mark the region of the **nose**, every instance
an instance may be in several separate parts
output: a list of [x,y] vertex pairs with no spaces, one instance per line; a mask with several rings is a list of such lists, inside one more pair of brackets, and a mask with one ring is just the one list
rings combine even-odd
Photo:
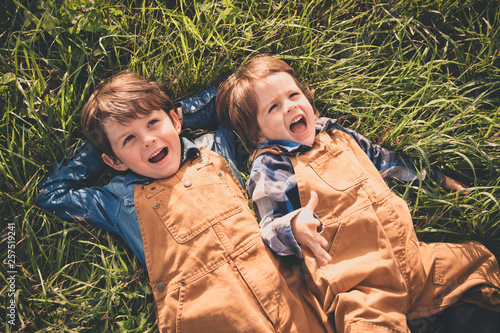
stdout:
[[149,136],[144,139],[144,147],[145,149],[150,147],[151,146],[156,142],[156,138]]
[[295,102],[289,100],[285,102],[285,106],[284,110],[285,114],[286,114],[290,113],[293,109],[297,108],[297,106]]

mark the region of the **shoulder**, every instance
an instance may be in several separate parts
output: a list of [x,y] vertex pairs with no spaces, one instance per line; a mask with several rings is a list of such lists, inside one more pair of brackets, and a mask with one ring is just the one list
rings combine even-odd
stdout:
[[265,153],[258,156],[254,161],[251,168],[251,173],[263,173],[270,174],[270,176],[274,174],[280,174],[284,172],[293,172],[293,167],[291,162],[288,156],[282,155]]
[[122,174],[115,176],[105,187],[104,185],[104,190],[110,193],[115,196],[118,201],[123,202],[128,202],[134,198],[134,191],[136,187],[145,182],[139,177],[137,177],[133,174]]
[[266,154],[262,154],[257,157],[252,165],[252,166],[248,181],[248,189],[251,194],[258,186],[257,184],[260,184],[266,188],[280,188],[290,180],[294,176],[293,167],[288,157],[284,155]]

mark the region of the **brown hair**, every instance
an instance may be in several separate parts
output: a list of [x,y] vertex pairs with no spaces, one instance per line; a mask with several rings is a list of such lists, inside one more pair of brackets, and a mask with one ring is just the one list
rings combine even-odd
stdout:
[[285,72],[292,76],[297,86],[304,94],[311,104],[313,104],[313,93],[301,84],[298,79],[294,69],[285,62],[279,59],[266,55],[260,55],[252,58],[243,65],[223,83],[221,85],[218,90],[216,100],[216,110],[221,124],[234,128],[236,132],[245,143],[255,144],[258,140],[260,131],[257,119],[257,97],[253,88],[254,83],[276,73]]
[[128,121],[147,115],[156,110],[164,110],[170,117],[170,111],[175,109],[175,104],[166,93],[164,87],[155,82],[152,82],[134,73],[122,73],[104,80],[99,84],[82,109],[81,123],[83,131],[88,140],[102,153],[106,154],[112,158],[116,157],[111,147],[109,140],[106,135],[104,129],[105,122],[117,122],[122,124]]

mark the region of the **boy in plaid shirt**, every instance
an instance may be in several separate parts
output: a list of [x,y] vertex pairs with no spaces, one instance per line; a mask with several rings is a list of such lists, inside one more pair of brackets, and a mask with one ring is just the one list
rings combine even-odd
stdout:
[[[330,119],[317,119],[312,103],[312,94],[300,84],[293,69],[284,62],[269,56],[259,56],[253,58],[222,84],[217,95],[216,109],[222,123],[233,126],[243,140],[256,146],[248,186],[261,227],[261,233],[266,243],[276,254],[284,256],[294,255],[303,259],[305,275],[309,276],[308,285],[322,305],[324,311],[334,319],[337,332],[408,332],[407,319],[425,318],[455,304],[474,303],[493,311],[500,311],[500,275],[497,261],[485,247],[476,242],[457,244],[438,243],[426,244],[418,242],[408,207],[404,200],[392,193],[380,174],[412,179],[412,171],[404,167],[404,161],[398,155],[371,144],[362,136],[340,126]],[[464,185],[435,172],[432,177],[448,189],[463,190]],[[490,318],[498,320],[495,312]]]

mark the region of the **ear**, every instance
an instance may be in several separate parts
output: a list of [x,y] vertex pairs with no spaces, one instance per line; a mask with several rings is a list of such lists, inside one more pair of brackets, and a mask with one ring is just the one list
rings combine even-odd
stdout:
[[104,162],[108,165],[114,169],[118,171],[124,171],[128,170],[128,167],[115,157],[116,158],[113,158],[108,155],[103,153],[102,155],[101,155]]
[[182,128],[182,124],[175,110],[171,110],[170,113],[170,117],[172,121],[172,123],[174,127],[177,132],[177,134],[180,134]]

